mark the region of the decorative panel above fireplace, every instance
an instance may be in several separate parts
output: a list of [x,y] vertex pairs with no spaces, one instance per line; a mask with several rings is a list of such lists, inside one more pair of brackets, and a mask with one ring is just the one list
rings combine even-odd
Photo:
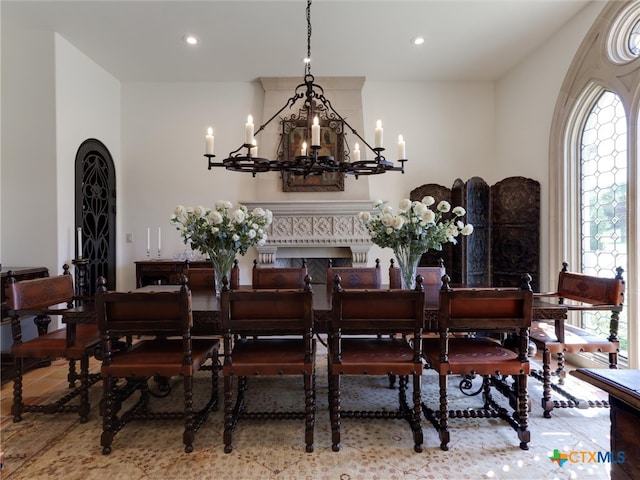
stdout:
[[337,200],[333,201],[313,201],[239,202],[251,210],[256,207],[267,208],[273,212],[273,220],[268,232],[268,240],[264,246],[257,246],[260,264],[273,265],[277,258],[350,258],[353,266],[365,266],[372,243],[368,232],[358,220],[357,214],[362,211],[371,211],[373,202],[369,200]]

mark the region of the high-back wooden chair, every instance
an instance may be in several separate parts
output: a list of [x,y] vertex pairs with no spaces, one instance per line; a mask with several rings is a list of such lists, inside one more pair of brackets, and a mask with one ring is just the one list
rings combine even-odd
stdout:
[[342,288],[347,289],[380,289],[382,284],[382,280],[380,264],[380,260],[376,259],[374,267],[333,267],[331,259],[329,259],[326,274],[327,291],[331,293],[334,287],[334,280],[336,275],[340,275]]
[[262,268],[258,267],[258,261],[254,260],[252,272],[252,288],[257,289],[301,289],[305,287],[305,278],[308,276],[306,260],[303,260],[302,267],[284,267]]
[[[62,316],[74,307],[75,294],[73,282],[68,265],[64,265],[62,275],[17,282],[10,271],[6,289],[13,340],[11,351],[15,366],[12,412],[14,422],[21,421],[24,412],[56,413],[65,412],[79,413],[81,422],[86,422],[90,411],[89,394],[89,387],[100,379],[99,375],[89,375],[89,359],[93,354],[100,341],[98,330],[95,325],[80,325],[46,332],[51,316]],[[68,383],[71,390],[58,400],[39,404],[24,404],[23,379],[23,361],[30,358],[65,359],[69,361]],[[34,322],[38,325],[39,335],[29,340],[22,339],[21,320],[27,316],[34,316]],[[80,360],[80,374],[76,372],[76,360]],[[69,403],[78,396],[80,402],[75,405]],[[75,385],[79,379],[79,386]]]
[[[188,282],[188,286],[191,291],[205,291],[214,292],[216,279],[213,267],[201,268],[190,268],[190,264],[187,260],[185,263],[184,276],[186,276]],[[229,284],[231,289],[237,289],[239,286],[239,273],[238,260],[235,258],[230,274]],[[173,283],[179,284],[182,274],[176,276]]]
[[[565,363],[565,353],[575,354],[580,353],[603,353],[608,355],[609,368],[617,368],[620,344],[618,336],[619,316],[623,308],[625,286],[622,268],[618,267],[615,278],[605,278],[568,271],[568,263],[564,262],[558,277],[557,289],[552,292],[535,293],[535,298],[552,299],[566,306],[568,313],[573,312],[580,314],[599,314],[605,316],[607,334],[596,334],[578,326],[561,321],[553,322],[537,320],[532,323],[531,339],[542,352],[542,373],[533,370],[532,375],[543,383],[542,407],[546,418],[551,418],[551,412],[555,407],[570,408],[576,407],[583,408],[603,406],[601,402],[576,397],[562,387],[566,378]],[[551,364],[553,354],[557,362],[557,368],[552,373]],[[563,398],[559,400],[552,399],[552,390],[556,392]],[[553,376],[557,377],[557,384],[552,381]]]
[[[232,434],[238,421],[242,418],[285,419],[305,419],[305,447],[307,452],[313,452],[315,413],[315,355],[314,324],[310,278],[306,277],[304,289],[272,289],[232,291],[224,287],[221,293],[221,319],[224,336],[224,362],[223,366],[224,386],[224,451],[229,454],[233,449]],[[244,401],[247,388],[247,376],[261,376],[302,375],[304,390],[300,396],[300,404],[305,407],[297,411],[278,411],[262,412],[248,411]],[[237,377],[237,391],[235,405],[233,401],[233,377]]]
[[[195,373],[210,359],[216,363],[220,343],[218,339],[192,338],[190,333],[192,325],[191,294],[184,282],[178,291],[112,292],[98,291],[96,295],[96,315],[101,334],[103,357],[101,372],[104,387],[102,403],[103,417],[103,429],[101,440],[103,454],[110,454],[114,437],[132,419],[149,420],[180,418],[184,421],[183,441],[186,453],[192,452],[195,433],[204,422],[210,411],[217,407],[218,399],[217,380],[218,368],[211,368],[211,394],[205,405],[198,411],[194,411],[193,385]],[[168,377],[180,377],[183,385],[183,406],[181,410],[163,411],[152,411],[148,381],[155,376]],[[119,337],[140,336],[140,340],[128,349],[119,351],[113,347]],[[141,396],[126,412],[119,412],[124,400],[123,395],[131,396],[137,389]],[[119,388],[118,379],[126,379],[126,387]]]
[[[437,305],[439,300],[439,294],[442,283],[442,277],[446,274],[446,270],[442,261],[440,261],[440,266],[434,267],[425,266],[417,268],[416,274],[423,276],[423,286],[425,293],[426,305]],[[394,259],[391,258],[389,272],[389,289],[402,289],[401,269],[395,266]]]
[[[528,404],[527,381],[530,368],[528,356],[528,337],[532,317],[533,295],[530,290],[518,289],[467,288],[451,289],[448,283],[449,279],[446,275],[440,294],[438,326],[439,338],[424,338],[422,344],[422,354],[429,368],[435,370],[439,377],[440,404],[438,409],[431,409],[426,404],[422,407],[426,417],[439,432],[441,450],[447,450],[450,439],[448,418],[502,418],[517,432],[521,449],[527,450],[530,437],[528,426]],[[448,379],[452,375],[460,375],[472,378],[479,374],[482,378],[483,405],[478,409],[449,410]],[[510,334],[514,349],[508,348],[497,339],[482,335],[474,336],[478,333],[485,334]],[[507,397],[512,413],[492,398],[492,388]],[[513,383],[507,384],[508,376],[513,377]]]
[[[417,276],[416,290],[382,290],[344,289],[337,274],[335,281],[332,302],[332,317],[329,329],[328,348],[329,402],[333,451],[340,451],[342,418],[390,419],[407,419],[412,432],[415,452],[422,452],[423,434],[421,424],[421,377],[423,369],[420,350],[421,344],[420,340],[425,313],[424,306],[425,299],[420,276]],[[341,380],[344,375],[364,375],[399,376],[399,405],[397,410],[360,411],[344,410],[341,394]],[[413,406],[408,406],[406,390],[409,376],[413,378]],[[396,337],[397,332],[405,333],[410,342],[404,336]]]

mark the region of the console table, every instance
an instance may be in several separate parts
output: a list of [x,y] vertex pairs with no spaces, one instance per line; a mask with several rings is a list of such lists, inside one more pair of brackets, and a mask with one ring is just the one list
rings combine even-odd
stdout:
[[[136,287],[139,288],[149,285],[161,285],[174,284],[178,283],[178,279],[177,275],[183,274],[186,267],[186,262],[178,260],[153,260],[139,261],[135,262],[136,268]],[[207,261],[189,261],[188,265],[190,269],[207,268],[211,268],[211,262]]]
[[570,374],[607,392],[610,400],[611,436],[611,451],[614,456],[619,452],[624,452],[625,461],[621,463],[611,463],[611,480],[630,480],[640,478],[640,440],[637,435],[640,428],[640,370],[612,369],[592,369],[580,368],[570,372]]

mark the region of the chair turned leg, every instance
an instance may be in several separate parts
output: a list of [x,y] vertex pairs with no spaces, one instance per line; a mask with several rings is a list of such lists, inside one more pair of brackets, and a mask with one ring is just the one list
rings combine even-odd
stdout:
[[233,418],[233,405],[232,401],[233,393],[233,378],[229,375],[224,375],[224,430],[223,434],[224,452],[227,453],[231,453],[233,448],[232,444]]
[[518,395],[518,435],[520,442],[520,448],[523,450],[529,450],[528,444],[530,440],[530,432],[528,428],[528,376],[525,374],[515,376],[516,379]]
[[13,418],[13,422],[20,422],[22,419],[23,406],[22,397],[22,385],[23,363],[23,359],[14,357],[15,373],[13,384],[13,402],[11,410]]
[[75,359],[70,359],[68,362],[68,372],[67,379],[69,388],[75,388],[76,381],[79,377],[76,371],[76,363]]
[[88,354],[84,354],[81,359],[80,384],[80,403],[79,407],[80,423],[86,423],[90,412],[89,393],[89,359]]
[[103,413],[103,431],[101,437],[102,452],[105,456],[112,452],[111,446],[115,432],[115,416],[114,393],[115,383],[112,376],[103,377],[103,399],[102,403]]
[[335,374],[330,376],[330,382],[331,386],[330,389],[331,393],[330,412],[331,420],[332,442],[332,451],[337,452],[340,450],[340,442],[341,438],[340,425],[341,422],[340,417],[340,376]]
[[545,348],[542,353],[543,373],[543,393],[541,403],[542,401],[543,414],[544,418],[551,418],[551,412],[554,407],[553,401],[551,399],[551,354],[549,349]]
[[411,424],[414,437],[414,451],[418,453],[422,452],[422,445],[424,440],[421,419],[421,376],[417,374],[413,374],[413,409],[412,413],[413,415]]
[[185,446],[184,451],[190,454],[193,450],[193,443],[195,435],[194,430],[193,405],[193,378],[191,375],[183,376],[184,398],[184,415],[185,429],[183,435],[183,442]]
[[314,450],[314,436],[315,414],[315,398],[314,394],[315,386],[315,374],[305,374],[304,377],[305,403],[305,445],[306,443],[305,451],[311,454]]
[[448,409],[447,386],[448,377],[445,375],[440,375],[439,378],[440,402],[439,419],[439,436],[441,444],[440,445],[441,450],[448,451],[448,444],[450,440],[450,434],[448,428]]

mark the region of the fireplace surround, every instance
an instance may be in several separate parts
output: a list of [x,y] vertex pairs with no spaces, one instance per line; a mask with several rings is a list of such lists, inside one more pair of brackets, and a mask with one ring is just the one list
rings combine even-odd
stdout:
[[356,217],[360,211],[372,211],[372,200],[320,200],[318,201],[274,201],[260,202],[250,201],[240,202],[250,210],[257,207],[265,208],[273,211],[273,221],[267,232],[268,240],[264,246],[256,246],[258,253],[258,261],[261,266],[276,266],[277,260],[304,258],[308,260],[315,259],[347,259],[354,266],[367,266],[369,251],[373,244],[367,230]]

